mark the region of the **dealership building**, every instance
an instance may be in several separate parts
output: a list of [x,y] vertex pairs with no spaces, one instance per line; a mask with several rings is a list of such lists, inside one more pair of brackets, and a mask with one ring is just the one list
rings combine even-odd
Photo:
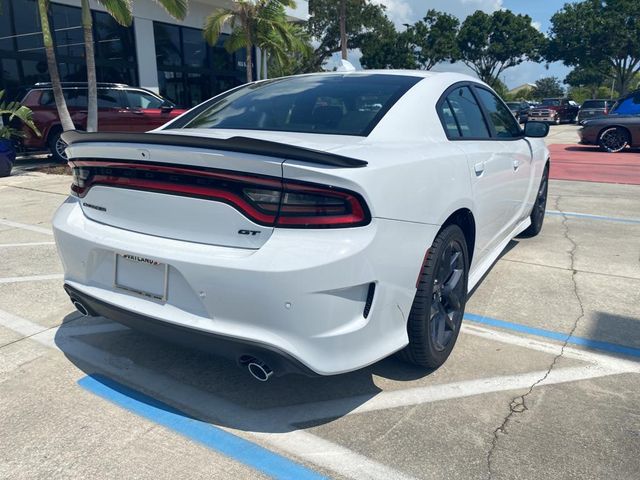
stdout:
[[[202,37],[202,30],[205,19],[213,10],[231,6],[230,0],[203,0],[189,2],[189,12],[185,21],[176,21],[167,15],[163,8],[152,0],[134,0],[134,20],[131,27],[121,27],[96,3],[92,3],[93,24],[95,43],[95,56],[98,81],[120,83],[144,87],[159,93],[182,107],[190,107],[216,94],[246,81],[246,52],[242,50],[232,53],[227,52],[222,45],[229,32],[223,33],[216,46],[209,46]],[[49,81],[48,72],[36,0],[3,0],[0,16],[0,90],[5,89],[12,96],[36,82]],[[86,81],[86,69],[80,4],[80,0],[57,0],[50,3],[50,24],[53,34],[60,74],[63,81]],[[305,20],[308,15],[308,1],[298,0],[296,9],[289,9],[287,13],[292,20]]]

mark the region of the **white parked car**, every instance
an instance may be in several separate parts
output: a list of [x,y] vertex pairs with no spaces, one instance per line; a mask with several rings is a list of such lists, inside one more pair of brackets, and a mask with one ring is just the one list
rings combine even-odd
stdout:
[[358,369],[397,352],[408,361],[431,369],[444,363],[459,334],[467,295],[515,235],[536,235],[543,225],[550,154],[540,138],[548,134],[548,126],[530,121],[523,131],[505,104],[482,82],[460,74],[405,71],[312,74],[264,81],[241,86],[199,105],[157,131],[133,134],[67,132],[64,136],[73,172],[72,194],[54,217],[55,237],[65,270],[65,289],[81,313],[99,315],[232,358],[261,380],[290,371],[326,376]]

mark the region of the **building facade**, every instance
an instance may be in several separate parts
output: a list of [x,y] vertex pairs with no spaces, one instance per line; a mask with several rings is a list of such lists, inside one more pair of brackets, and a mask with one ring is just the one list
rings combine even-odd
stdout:
[[[222,45],[229,31],[223,33],[216,46],[209,46],[202,37],[202,29],[205,19],[214,9],[231,5],[229,0],[212,0],[190,1],[188,17],[180,23],[170,18],[154,0],[135,0],[134,5],[134,21],[131,27],[121,27],[96,3],[92,3],[97,77],[99,82],[115,82],[144,87],[159,93],[182,107],[190,107],[214,95],[244,82],[246,78],[246,52],[242,50],[232,53],[227,52]],[[10,96],[18,96],[26,87],[49,79],[36,0],[4,0],[0,18],[0,90],[5,89]],[[86,68],[81,17],[80,0],[55,0],[50,3],[50,21],[62,81],[86,81]],[[298,0],[296,9],[287,11],[291,20],[305,20],[308,14],[308,1]]]

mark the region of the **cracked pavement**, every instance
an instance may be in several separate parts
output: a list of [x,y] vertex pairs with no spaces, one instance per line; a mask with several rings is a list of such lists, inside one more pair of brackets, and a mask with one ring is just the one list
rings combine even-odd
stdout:
[[[285,377],[260,385],[228,362],[140,335],[101,319],[77,318],[58,280],[45,277],[62,273],[48,231],[51,215],[68,189],[68,178],[29,173],[0,181],[0,277],[30,276],[37,280],[0,283],[0,478],[109,478],[125,476],[139,478],[264,478],[259,472],[82,390],[75,382],[98,371],[198,418],[272,450],[330,478],[519,479],[636,478],[639,465],[640,437],[639,392],[640,356],[623,357],[574,344],[579,338],[640,352],[640,188],[630,186],[551,181],[545,226],[539,237],[513,241],[468,301],[467,312],[508,323],[520,330],[468,320],[450,360],[436,372],[422,372],[390,358],[361,371],[330,378]],[[559,334],[555,339],[534,335],[536,329]],[[609,220],[581,218],[576,213],[615,218]]]

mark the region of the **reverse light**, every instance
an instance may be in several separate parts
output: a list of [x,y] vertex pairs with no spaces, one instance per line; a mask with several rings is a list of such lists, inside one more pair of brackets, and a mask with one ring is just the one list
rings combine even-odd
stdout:
[[231,171],[160,165],[155,164],[83,159],[71,161],[73,175],[72,194],[83,198],[92,187],[98,185],[147,191],[200,198],[227,203],[257,224],[293,228],[340,228],[367,225],[371,218],[365,202],[357,193],[335,187]]

